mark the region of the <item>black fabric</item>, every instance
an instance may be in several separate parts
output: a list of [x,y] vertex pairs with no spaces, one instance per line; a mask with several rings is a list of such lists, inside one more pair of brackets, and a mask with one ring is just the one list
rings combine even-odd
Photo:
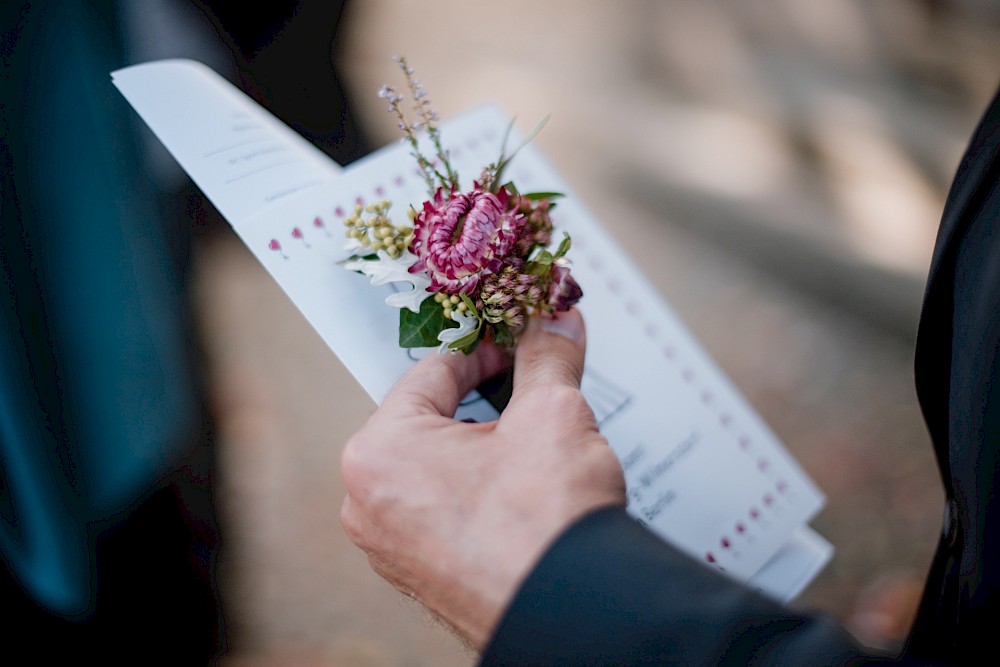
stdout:
[[3,656],[9,659],[30,654],[33,664],[65,665],[94,660],[103,665],[130,665],[139,662],[152,665],[198,665],[214,663],[224,648],[220,601],[214,579],[219,540],[207,482],[178,474],[144,500],[136,503],[117,521],[112,521],[97,537],[94,547],[95,585],[95,605],[92,613],[78,619],[52,613],[33,600],[10,572],[0,567],[0,590],[7,643]]
[[918,336],[916,366],[917,392],[930,429],[949,504],[954,508],[954,534],[944,535],[936,553],[919,614],[907,648],[910,653],[932,659],[974,663],[978,652],[990,649],[988,629],[1000,620],[1000,558],[1000,509],[994,488],[1000,471],[997,460],[1000,431],[1000,384],[994,384],[1000,351],[1000,182],[1000,95],[983,119],[961,164],[946,205],[932,267]]
[[659,665],[846,664],[860,655],[844,631],[825,618],[794,615],[775,603],[701,565],[666,544],[633,521],[621,508],[597,511],[574,525],[556,542],[526,582],[504,618],[493,641],[483,656],[482,665]]
[[977,664],[993,650],[991,629],[1000,621],[1000,512],[995,486],[1000,472],[1000,383],[994,384],[1000,362],[1000,93],[975,132],[948,197],[934,254],[919,330],[915,364],[918,396],[933,440],[950,514],[929,574],[922,604],[903,655],[890,658],[864,652],[846,633],[826,618],[792,611],[714,573],[643,530],[620,509],[598,511],[575,524],[555,542],[522,585],[482,656],[481,665],[833,665],[888,662],[895,664]]

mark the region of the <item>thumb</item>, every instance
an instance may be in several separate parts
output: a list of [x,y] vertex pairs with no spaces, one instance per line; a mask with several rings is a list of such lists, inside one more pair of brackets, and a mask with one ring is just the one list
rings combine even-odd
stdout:
[[561,385],[578,389],[582,378],[586,345],[584,321],[576,308],[558,314],[552,318],[532,317],[517,346],[514,368],[514,391],[512,400],[531,388]]

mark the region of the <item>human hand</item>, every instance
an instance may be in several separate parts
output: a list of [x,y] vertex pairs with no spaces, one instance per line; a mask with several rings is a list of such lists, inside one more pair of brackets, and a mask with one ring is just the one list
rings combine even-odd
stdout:
[[452,419],[459,402],[473,387],[505,367],[499,351],[485,343],[472,354],[430,354],[395,384],[366,425],[349,440],[343,453],[342,472],[347,492],[340,515],[347,535],[367,553],[373,569],[403,593],[421,602],[475,648],[483,649],[517,587],[553,540],[575,520],[597,508],[625,504],[625,485],[620,465],[598,429],[592,412],[579,390],[585,347],[583,320],[575,309],[552,320],[533,318],[518,345],[514,366],[514,390],[508,406],[497,422],[469,424]]

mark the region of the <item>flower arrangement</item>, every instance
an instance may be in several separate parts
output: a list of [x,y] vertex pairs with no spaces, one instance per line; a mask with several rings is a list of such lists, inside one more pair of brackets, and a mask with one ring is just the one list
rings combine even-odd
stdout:
[[[470,354],[487,335],[498,345],[512,348],[530,316],[552,317],[555,312],[568,310],[582,297],[582,290],[573,277],[566,256],[572,245],[568,234],[551,250],[553,226],[550,214],[561,194],[550,192],[520,193],[513,182],[502,182],[503,171],[518,150],[506,154],[506,136],[498,160],[485,166],[471,190],[463,191],[441,140],[437,118],[424,89],[403,57],[395,59],[404,75],[418,121],[410,123],[402,107],[403,96],[386,84],[379,93],[397,119],[428,189],[428,200],[408,210],[410,225],[396,225],[387,214],[392,204],[387,199],[357,209],[343,220],[352,254],[343,267],[370,276],[372,284],[409,283],[413,290],[393,293],[385,302],[400,309],[399,344],[403,348],[439,346],[440,351],[459,350]],[[434,160],[422,154],[417,134],[425,132],[435,151]],[[544,120],[529,135],[528,142],[544,124]]]

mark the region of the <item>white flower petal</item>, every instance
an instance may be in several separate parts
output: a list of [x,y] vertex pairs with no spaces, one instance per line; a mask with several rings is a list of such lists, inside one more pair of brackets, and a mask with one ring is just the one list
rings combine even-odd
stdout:
[[405,307],[414,312],[419,312],[421,302],[431,294],[425,290],[431,283],[430,279],[422,273],[409,273],[409,267],[417,261],[417,257],[405,250],[399,258],[392,258],[384,251],[377,251],[378,260],[353,259],[342,264],[346,270],[359,271],[371,278],[371,285],[379,286],[389,283],[408,283],[413,286],[413,291],[404,291],[395,293],[386,298],[386,304],[399,308]]
[[448,345],[458,340],[475,331],[478,327],[479,321],[474,315],[456,311],[452,311],[452,319],[459,323],[459,327],[455,327],[447,328],[438,333],[437,337],[442,343],[437,352],[442,353],[449,351]]
[[415,287],[412,291],[400,292],[394,293],[386,298],[385,303],[393,307],[400,308],[405,307],[417,314],[420,310],[421,303],[432,293],[427,292],[425,288],[423,289]]
[[365,266],[371,262],[360,258],[351,258],[340,263],[343,268],[350,271],[363,271]]
[[418,274],[410,274],[409,268],[418,258],[408,252],[404,252],[399,258],[393,259],[384,251],[378,251],[378,261],[369,261],[369,270],[362,269],[365,274],[371,276],[373,285],[381,285],[391,282],[398,282],[402,281],[414,283],[422,278],[430,285],[430,279]]

